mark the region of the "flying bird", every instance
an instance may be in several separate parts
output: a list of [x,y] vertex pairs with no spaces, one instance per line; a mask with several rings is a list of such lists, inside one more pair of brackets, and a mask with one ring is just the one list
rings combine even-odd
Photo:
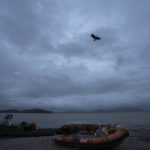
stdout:
[[93,34],[91,34],[91,36],[95,42],[95,40],[100,40],[102,38],[97,36],[96,36]]

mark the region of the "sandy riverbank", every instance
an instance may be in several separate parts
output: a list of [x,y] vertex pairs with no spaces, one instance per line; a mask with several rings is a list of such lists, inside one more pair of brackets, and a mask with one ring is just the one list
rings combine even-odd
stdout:
[[[75,148],[68,148],[55,145],[51,140],[52,136],[47,136],[43,137],[39,137],[21,138],[4,139],[0,139],[0,150],[72,150]],[[131,129],[133,130],[129,130],[130,134],[130,135],[120,146],[115,149],[117,150],[149,150],[150,148],[150,130],[148,129]]]

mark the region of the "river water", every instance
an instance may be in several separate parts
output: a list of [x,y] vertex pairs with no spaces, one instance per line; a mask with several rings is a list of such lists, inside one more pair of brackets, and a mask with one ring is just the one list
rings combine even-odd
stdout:
[[33,121],[36,122],[38,127],[41,128],[56,128],[61,126],[65,124],[74,123],[89,123],[108,124],[119,124],[125,127],[130,129],[141,128],[150,128],[150,112],[117,112],[115,113],[57,113],[39,114],[30,114],[26,113],[24,114],[22,113],[13,115],[13,119],[11,123],[18,123],[22,121],[33,122]]

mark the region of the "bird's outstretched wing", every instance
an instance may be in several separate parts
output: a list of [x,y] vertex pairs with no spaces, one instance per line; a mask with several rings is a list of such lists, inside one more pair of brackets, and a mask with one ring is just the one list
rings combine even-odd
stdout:
[[91,34],[91,36],[95,42],[95,40],[100,40],[102,38],[97,36],[96,36],[93,34]]

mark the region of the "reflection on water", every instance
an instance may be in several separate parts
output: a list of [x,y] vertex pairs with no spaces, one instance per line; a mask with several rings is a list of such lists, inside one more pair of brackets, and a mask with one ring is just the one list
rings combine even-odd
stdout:
[[124,126],[128,128],[146,128],[150,127],[150,112],[122,112],[120,113],[59,113],[41,114],[18,114],[14,114],[14,116],[12,122],[13,123],[18,123],[22,121],[32,122],[35,121],[40,128],[54,128],[59,127],[65,124],[72,123],[91,123],[106,124],[110,123],[111,124],[119,124]]

